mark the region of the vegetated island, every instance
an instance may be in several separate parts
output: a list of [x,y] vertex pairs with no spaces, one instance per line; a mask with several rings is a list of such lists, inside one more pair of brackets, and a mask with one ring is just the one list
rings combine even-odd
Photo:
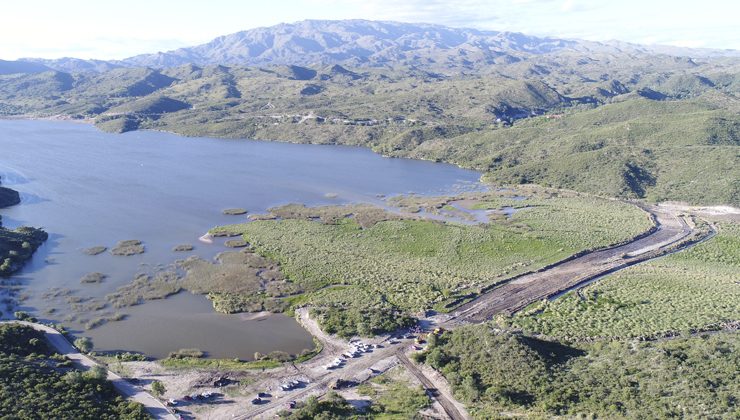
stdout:
[[243,215],[248,213],[249,212],[245,209],[241,208],[227,208],[229,209],[225,209],[221,212],[225,215]]
[[145,253],[145,248],[141,240],[124,240],[119,242],[110,251],[112,255],[121,256],[130,256]]
[[87,248],[82,251],[87,255],[93,256],[98,255],[106,251],[108,247],[104,246],[92,246],[94,247]]
[[[7,277],[21,268],[25,262],[29,259],[40,245],[48,239],[48,234],[40,229],[23,226],[12,230],[2,227],[2,219],[0,216],[0,277]],[[17,192],[8,188],[0,187],[0,208],[18,204],[20,200]]]

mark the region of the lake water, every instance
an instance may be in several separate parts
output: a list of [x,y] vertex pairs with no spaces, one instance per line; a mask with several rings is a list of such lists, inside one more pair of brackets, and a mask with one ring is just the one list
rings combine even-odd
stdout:
[[[25,299],[20,307],[43,319],[60,321],[92,339],[97,350],[135,350],[160,357],[180,348],[198,347],[213,357],[252,359],[253,352],[279,350],[295,353],[313,346],[310,336],[292,319],[278,314],[258,321],[241,315],[224,315],[213,312],[206,297],[182,293],[174,297],[120,310],[128,318],[83,332],[81,317],[71,321],[75,300],[86,302],[104,301],[102,297],[132,280],[137,273],[163,266],[189,255],[211,258],[226,249],[221,243],[207,244],[197,241],[210,227],[247,220],[245,216],[226,216],[221,213],[224,208],[241,207],[258,214],[273,206],[296,202],[310,205],[356,202],[380,202],[379,196],[407,193],[442,194],[481,189],[478,173],[439,163],[385,158],[363,148],[185,137],[159,132],[133,132],[120,135],[103,133],[92,126],[67,122],[0,120],[0,173],[4,185],[20,191],[23,203],[0,211],[6,228],[22,225],[42,226],[51,236],[21,273],[13,278],[21,282]],[[111,246],[124,239],[143,240],[146,253],[128,257],[114,256],[107,252],[93,257],[81,252],[91,246]],[[100,284],[80,284],[80,278],[89,272],[100,272],[109,276]],[[176,253],[171,250],[176,244],[194,244],[193,252]],[[70,295],[51,299],[43,296],[56,288]]]

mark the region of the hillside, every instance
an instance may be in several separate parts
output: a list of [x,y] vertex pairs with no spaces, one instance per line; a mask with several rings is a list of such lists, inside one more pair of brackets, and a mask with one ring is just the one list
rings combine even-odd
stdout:
[[725,402],[738,392],[737,380],[739,335],[731,332],[713,335],[680,337],[672,340],[647,342],[601,341],[571,345],[529,336],[497,331],[486,323],[461,328],[432,339],[425,352],[416,357],[442,373],[449,381],[456,397],[465,404],[473,418],[484,419],[504,417],[525,418],[577,418],[587,416],[602,418],[666,418],[675,417],[698,418],[732,418],[737,416],[737,406]]
[[447,161],[486,172],[486,178],[499,183],[537,183],[620,197],[682,200],[700,203],[740,204],[738,137],[740,122],[740,60],[731,53],[670,50],[674,53],[697,53],[693,56],[673,56],[631,44],[564,40],[418,24],[360,21],[307,21],[235,33],[203,45],[155,55],[139,56],[107,66],[93,60],[36,61],[58,70],[0,75],[0,116],[58,116],[94,119],[101,129],[118,132],[140,129],[161,129],[186,135],[261,139],[308,143],[363,145],[387,155]]

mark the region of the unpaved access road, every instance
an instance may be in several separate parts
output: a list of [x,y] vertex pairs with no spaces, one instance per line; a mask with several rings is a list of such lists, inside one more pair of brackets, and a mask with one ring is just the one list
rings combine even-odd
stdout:
[[[365,340],[366,343],[381,344],[381,348],[375,348],[372,352],[364,353],[361,357],[348,359],[341,368],[328,370],[324,367],[332,361],[349,350],[350,346],[348,342],[321,331],[316,322],[309,317],[306,307],[296,310],[298,321],[323,344],[323,349],[318,356],[279,375],[270,378],[262,384],[262,390],[269,392],[271,396],[267,402],[257,405],[244,404],[236,413],[227,409],[219,411],[219,416],[237,419],[272,418],[278,411],[286,409],[288,402],[304,400],[312,395],[322,395],[329,391],[332,383],[338,379],[362,382],[396,365],[396,354],[414,341],[409,339],[399,340],[393,344],[385,337],[377,337],[371,340]],[[296,378],[304,382],[302,386],[292,391],[280,391],[278,384]]]
[[[431,327],[440,325],[450,329],[465,324],[485,321],[500,313],[513,313],[538,300],[554,296],[566,290],[579,287],[591,280],[634,264],[652,259],[680,249],[702,238],[694,228],[675,210],[656,207],[644,207],[655,218],[656,228],[648,234],[626,244],[588,253],[552,266],[539,272],[516,277],[459,308],[451,314],[439,315],[426,319]],[[299,322],[323,344],[324,348],[320,355],[308,362],[295,367],[291,373],[287,371],[262,383],[263,387],[280,381],[298,377],[310,380],[303,388],[288,392],[273,392],[269,402],[255,406],[243,405],[237,410],[232,409],[211,413],[210,418],[214,415],[241,419],[273,417],[278,410],[285,409],[288,401],[305,399],[312,395],[321,395],[329,391],[330,383],[337,379],[369,378],[368,369],[399,363],[418,379],[431,397],[438,401],[444,410],[445,415],[455,420],[470,418],[451,394],[440,392],[440,388],[445,388],[444,378],[434,381],[405,355],[411,340],[401,340],[396,344],[391,344],[387,338],[380,337],[370,341],[381,342],[386,346],[358,359],[350,359],[343,368],[331,371],[324,370],[323,366],[346,350],[350,343],[322,332],[315,321],[309,318],[307,309],[303,308],[297,311]]]
[[400,351],[395,354],[399,361],[408,371],[410,373],[418,379],[430,397],[436,399],[443,408],[446,414],[453,420],[466,420],[468,417],[461,412],[453,401],[454,401],[454,397],[446,395],[439,386],[435,385],[431,379],[429,378],[412,362],[408,358],[403,352]]
[[[160,401],[148,393],[126,381],[118,375],[107,369],[107,378],[119,393],[131,400],[142,404],[150,415],[155,419],[172,420],[177,420]],[[87,369],[100,365],[90,358],[82,354],[58,331],[45,325],[41,324],[23,321],[2,321],[2,323],[15,323],[28,326],[38,331],[43,332],[48,343],[54,348],[56,352],[65,356],[77,365]]]
[[[331,383],[338,379],[362,382],[398,364],[404,366],[422,385],[431,397],[438,401],[444,411],[440,414],[456,420],[469,418],[462,405],[454,399],[443,377],[434,378],[415,365],[406,355],[413,341],[409,339],[389,340],[389,336],[376,337],[367,343],[382,343],[382,347],[355,359],[349,359],[341,369],[326,370],[324,366],[348,350],[350,343],[321,331],[317,323],[309,317],[306,307],[296,310],[298,321],[323,344],[323,350],[318,356],[300,365],[288,366],[268,374],[251,389],[255,391],[267,391],[271,395],[264,404],[253,405],[249,402],[254,395],[234,397],[235,404],[219,405],[203,416],[207,418],[263,419],[273,418],[278,411],[286,409],[289,401],[301,401],[312,395],[320,396],[329,391]],[[472,322],[484,322],[499,313],[513,313],[538,300],[554,296],[566,290],[579,287],[594,279],[617,270],[679,250],[711,234],[702,235],[675,210],[656,207],[644,207],[656,219],[656,228],[647,235],[626,244],[592,252],[555,265],[538,272],[517,277],[462,306],[451,314],[438,315],[423,320],[429,329],[438,326],[452,328]],[[296,378],[304,382],[301,388],[286,392],[279,389],[279,384]]]
[[459,324],[484,322],[493,318],[496,314],[503,313],[511,314],[534,302],[555,296],[563,292],[580,286],[599,277],[680,249],[693,243],[686,239],[700,232],[692,228],[677,212],[658,207],[644,207],[656,220],[656,229],[650,234],[626,244],[592,252],[556,265],[544,270],[515,278],[463,305],[449,315],[439,315],[438,323],[449,328]]

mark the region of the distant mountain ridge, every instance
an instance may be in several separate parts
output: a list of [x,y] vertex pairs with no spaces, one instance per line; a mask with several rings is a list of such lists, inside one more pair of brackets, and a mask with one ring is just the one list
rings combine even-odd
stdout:
[[[136,67],[169,68],[188,64],[203,65],[240,65],[257,66],[281,64],[316,66],[339,64],[352,67],[425,66],[432,68],[471,68],[503,62],[510,63],[520,60],[522,55],[560,53],[581,53],[630,55],[659,54],[693,57],[740,57],[740,51],[690,49],[675,47],[649,47],[617,41],[599,42],[530,36],[521,33],[488,31],[465,28],[452,28],[439,25],[360,20],[306,20],[298,22],[252,29],[218,37],[205,44],[163,52],[139,55],[122,60],[86,60],[73,58],[51,59],[27,58],[17,62],[39,65],[62,72],[101,72],[120,67]],[[42,67],[29,67],[26,72],[42,72]],[[0,62],[0,74],[4,65]]]

